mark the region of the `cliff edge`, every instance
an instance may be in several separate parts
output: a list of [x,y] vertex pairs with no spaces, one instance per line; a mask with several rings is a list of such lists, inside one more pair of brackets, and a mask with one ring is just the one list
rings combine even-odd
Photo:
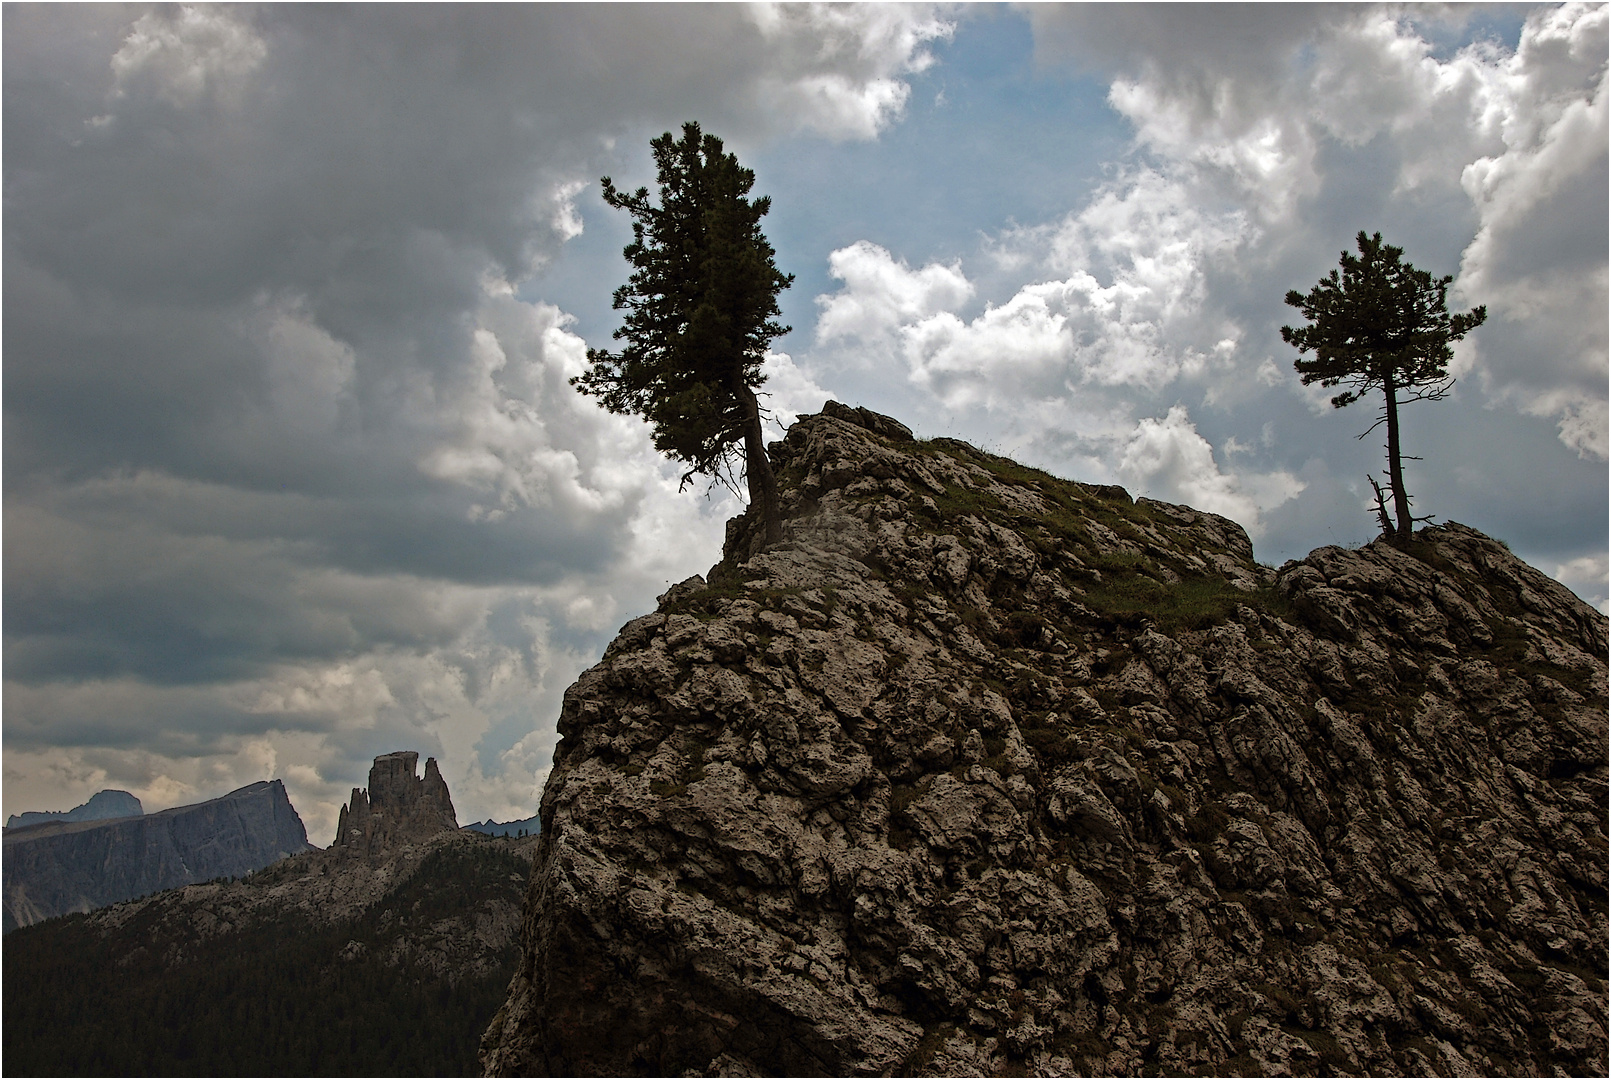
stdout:
[[786,542],[760,551],[748,517],[732,522],[722,564],[669,590],[654,613],[632,621],[566,695],[527,902],[522,963],[481,1047],[488,1074],[1604,1074],[1607,1044],[1607,619],[1476,530],[1453,524],[1421,530],[1409,547],[1323,548],[1276,571],[1259,565],[1241,528],[1214,515],[1055,478],[952,440],[919,441],[892,419],[831,403],[771,447],[786,499]]
[[280,780],[257,782],[212,800],[137,817],[75,821],[57,820],[6,830],[3,841],[4,932],[70,912],[85,912],[146,894],[219,878],[243,876],[284,858],[310,850],[305,829]]

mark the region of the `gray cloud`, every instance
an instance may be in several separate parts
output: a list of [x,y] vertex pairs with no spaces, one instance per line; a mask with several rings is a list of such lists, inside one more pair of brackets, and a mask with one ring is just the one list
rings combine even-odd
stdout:
[[1324,30],[1352,18],[1346,4],[1234,4],[1024,5],[1024,11],[1034,28],[1036,57],[1043,65],[1075,63],[1109,76],[1138,74],[1145,69],[1180,86],[1231,77],[1244,84],[1267,84],[1283,78],[1295,49]]
[[[567,386],[589,344],[532,283],[601,269],[565,259],[597,176],[647,182],[646,138],[697,117],[741,154],[871,138],[897,122],[946,25],[929,8],[659,5],[99,7],[10,5],[4,9],[5,769],[7,810],[70,807],[101,786],[127,787],[159,807],[280,774],[319,840],[372,755],[406,746],[439,756],[465,815],[529,814],[553,747],[560,694],[624,619],[715,558],[730,500],[684,495],[635,422],[605,415]],[[1359,490],[1380,452],[1351,438],[1369,420],[1311,409],[1279,344],[1283,292],[1323,274],[1362,224],[1384,229],[1419,264],[1496,298],[1458,399],[1414,419],[1429,454],[1412,479],[1436,512],[1488,528],[1604,594],[1604,463],[1563,443],[1604,399],[1604,291],[1528,314],[1553,274],[1605,268],[1604,246],[1549,244],[1570,206],[1604,224],[1604,116],[1573,105],[1604,82],[1592,9],[1544,12],[1522,57],[1439,48],[1443,86],[1377,8],[1093,6],[1028,10],[1042,64],[1100,72],[1137,145],[1078,206],[1002,232],[964,260],[929,269],[859,247],[814,344],[769,364],[782,409],[816,408],[827,385],[935,434],[961,435],[1085,479],[1118,479],[1258,517],[1261,554],[1362,539],[1370,522]],[[1504,500],[1483,489],[1502,457],[1515,466]],[[1528,199],[1549,169],[1564,182],[1552,202]],[[1480,157],[1496,164],[1468,191],[1461,170]],[[1562,138],[1600,115],[1599,144]],[[1601,325],[1559,313],[1598,302]],[[828,191],[805,217],[839,214]],[[1591,151],[1557,169],[1570,145]]]
[[7,800],[28,798],[37,775],[82,785],[127,771],[159,805],[274,765],[328,817],[343,777],[359,783],[369,756],[406,745],[439,755],[466,808],[529,807],[560,690],[617,621],[711,554],[725,508],[682,497],[636,423],[606,415],[567,386],[586,350],[561,311],[518,295],[514,287],[556,259],[579,227],[570,199],[602,173],[641,169],[645,136],[696,118],[740,147],[799,131],[867,139],[900,116],[907,75],[928,63],[923,44],[949,32],[927,9],[766,9],[715,6],[368,6],[8,7],[4,12],[4,244]]

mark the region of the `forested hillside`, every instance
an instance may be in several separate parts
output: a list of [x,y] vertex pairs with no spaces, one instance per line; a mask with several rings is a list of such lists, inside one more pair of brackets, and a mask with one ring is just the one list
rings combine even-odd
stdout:
[[478,1038],[503,998],[516,959],[516,926],[526,879],[530,843],[450,832],[419,859],[396,861],[400,880],[377,901],[333,922],[312,918],[297,902],[314,879],[380,867],[320,851],[285,861],[240,882],[195,886],[94,913],[53,919],[8,935],[4,955],[4,1058],[7,1075],[472,1075]]

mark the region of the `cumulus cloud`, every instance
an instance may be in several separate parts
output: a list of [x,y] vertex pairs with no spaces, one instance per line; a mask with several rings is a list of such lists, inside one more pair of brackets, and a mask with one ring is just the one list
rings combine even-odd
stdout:
[[1283,470],[1264,474],[1234,475],[1224,473],[1215,459],[1211,445],[1197,431],[1184,406],[1175,405],[1161,418],[1142,418],[1123,449],[1116,469],[1121,477],[1139,492],[1166,501],[1182,503],[1236,520],[1256,538],[1263,530],[1261,513],[1296,497],[1306,487],[1302,480]]
[[1488,103],[1486,121],[1503,143],[1503,150],[1474,159],[1462,172],[1462,183],[1478,209],[1481,226],[1462,257],[1459,294],[1488,305],[1498,341],[1481,346],[1480,370],[1491,391],[1532,414],[1557,417],[1561,440],[1585,457],[1607,458],[1607,267],[1605,242],[1607,171],[1607,8],[1574,5],[1535,15],[1527,24],[1515,55],[1496,58],[1495,66],[1505,79]]
[[932,264],[915,271],[881,247],[866,241],[860,241],[829,254],[829,274],[845,284],[839,293],[818,297],[819,314],[815,334],[819,344],[851,339],[870,344],[900,331],[901,327],[964,304],[973,294],[973,287],[963,274],[958,263],[947,266]]
[[1608,585],[1608,580],[1611,576],[1611,560],[1604,555],[1593,555],[1575,558],[1555,566],[1553,576],[1604,613],[1611,614],[1611,589]]
[[1266,219],[1289,215],[1298,198],[1315,190],[1314,142],[1301,117],[1285,107],[1284,94],[1299,49],[1347,16],[1328,5],[1143,7],[1119,8],[1088,5],[1076,8],[1030,8],[1038,56],[1046,63],[1076,63],[1110,78],[1109,103],[1135,124],[1137,140],[1168,160],[1191,163]]
[[1047,227],[1015,229],[995,240],[990,257],[1023,273],[1056,275],[1024,285],[1010,298],[968,319],[959,313],[975,291],[959,265],[931,264],[915,270],[877,246],[862,241],[829,255],[830,273],[844,284],[838,292],[819,298],[818,344],[851,346],[862,358],[887,355],[903,360],[911,380],[955,408],[977,404],[990,409],[1019,409],[1023,402],[1064,398],[1085,387],[1126,387],[1151,391],[1229,360],[1243,331],[1228,319],[1204,316],[1205,280],[1211,263],[1229,261],[1255,234],[1242,214],[1204,214],[1176,181],[1147,169],[1104,186],[1084,208]]
[[780,432],[786,431],[801,415],[818,411],[824,402],[835,397],[834,392],[821,386],[810,372],[800,367],[789,353],[768,351],[761,370],[766,380],[765,388],[758,392],[767,415],[766,419]]
[[[1604,460],[1606,453],[1607,10],[1603,5],[1569,4],[1530,11],[1514,51],[1480,38],[1440,57],[1430,39],[1430,23],[1461,20],[1472,12],[1383,6],[1203,7],[1188,9],[1037,8],[1031,11],[1039,51],[1047,62],[1079,62],[1111,77],[1109,102],[1135,125],[1137,144],[1204,192],[1219,191],[1266,229],[1265,259],[1290,262],[1299,249],[1335,249],[1360,227],[1381,228],[1429,270],[1419,232],[1441,250],[1469,220],[1454,296],[1466,304],[1488,304],[1490,321],[1461,351],[1458,367],[1475,374],[1493,399],[1557,420],[1561,441],[1578,453]],[[1353,214],[1323,232],[1340,210]]]
[[925,70],[935,61],[926,44],[950,38],[956,27],[925,8],[876,5],[758,4],[748,9],[766,42],[781,45],[774,72],[763,77],[759,89],[762,100],[782,114],[801,117],[806,127],[830,136],[872,138],[902,114],[911,88],[901,77]]
[[244,80],[262,61],[268,48],[260,36],[230,8],[186,6],[171,13],[148,12],[136,20],[109,62],[115,79],[113,98],[123,97],[139,79],[149,78],[155,81],[155,92],[158,98],[177,106],[188,106],[208,95],[237,101]]

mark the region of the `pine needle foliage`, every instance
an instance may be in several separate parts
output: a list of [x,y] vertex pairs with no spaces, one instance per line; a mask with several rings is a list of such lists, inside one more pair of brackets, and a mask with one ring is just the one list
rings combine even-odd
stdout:
[[1283,339],[1304,354],[1294,363],[1303,383],[1346,388],[1330,400],[1339,409],[1379,390],[1383,395],[1382,413],[1360,438],[1386,423],[1389,488],[1397,524],[1387,516],[1386,500],[1378,486],[1378,512],[1390,539],[1407,542],[1415,522],[1403,478],[1398,405],[1444,399],[1454,384],[1446,369],[1453,355],[1451,345],[1486,320],[1484,305],[1460,314],[1449,314],[1445,297],[1453,276],[1435,279],[1402,259],[1404,249],[1385,244],[1379,232],[1368,236],[1362,229],[1357,236],[1358,257],[1343,251],[1339,264],[1306,295],[1291,289],[1284,302],[1299,309],[1310,324],[1299,328],[1282,326]]
[[571,382],[614,413],[640,415],[652,425],[655,449],[688,466],[683,483],[700,474],[723,480],[733,452],[742,446],[743,468],[752,506],[760,507],[769,543],[782,538],[776,483],[765,450],[756,390],[765,382],[761,369],[769,342],[791,329],[778,323],[777,295],[795,280],[777,269],[774,251],[759,226],[770,207],[770,197],[748,198],[755,178],[717,138],[690,121],[679,140],[668,132],[650,142],[660,186],[658,207],[644,186],[629,195],[602,177],[604,202],[633,217],[633,241],[622,252],[634,269],[627,283],[615,291],[613,307],[627,313],[613,338],[626,344],[619,352],[589,348],[590,368]]

